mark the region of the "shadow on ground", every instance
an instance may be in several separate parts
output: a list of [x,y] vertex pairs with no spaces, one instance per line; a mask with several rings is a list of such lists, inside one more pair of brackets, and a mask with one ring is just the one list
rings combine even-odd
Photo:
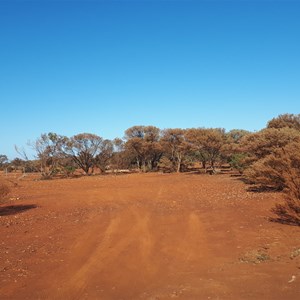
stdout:
[[31,209],[37,208],[37,205],[33,204],[28,204],[30,205],[13,205],[0,207],[0,216],[5,216],[17,214]]
[[259,193],[266,193],[270,192],[269,193],[279,192],[282,191],[277,188],[272,187],[268,186],[252,186],[247,189],[248,192]]
[[296,226],[300,226],[300,208],[297,206],[292,207],[292,205],[288,203],[284,205],[282,204],[277,204],[271,211],[278,217],[271,217],[270,216],[269,221],[287,225]]

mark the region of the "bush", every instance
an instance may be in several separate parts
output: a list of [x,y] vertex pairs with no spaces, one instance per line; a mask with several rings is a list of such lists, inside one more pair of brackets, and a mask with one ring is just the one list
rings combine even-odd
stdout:
[[256,183],[267,186],[270,186],[279,190],[285,189],[289,193],[292,198],[300,199],[300,151],[299,153],[300,146],[300,142],[292,142],[283,147],[274,150],[274,152],[255,162],[245,173],[247,177]]
[[9,187],[3,182],[0,181],[0,201],[3,200],[3,199],[10,191]]
[[280,217],[277,220],[282,222],[300,225],[300,146],[300,142],[292,142],[281,148],[276,149],[273,153],[254,163],[251,168],[246,171],[246,175],[255,182],[264,186],[269,186],[279,190],[283,190],[286,194],[284,204],[278,204],[272,211]]
[[286,224],[292,225],[296,225],[300,226],[300,199],[296,199],[291,197],[288,195],[285,200],[285,204],[277,204],[272,210],[272,212],[278,216],[277,218],[272,218],[269,220],[274,221],[275,221]]
[[242,174],[245,169],[247,165],[247,155],[244,153],[236,153],[232,155],[231,156],[229,159],[229,163],[232,168],[236,170],[240,173]]
[[167,157],[165,156],[163,156],[159,161],[158,165],[159,169],[163,171],[164,172],[173,172],[175,170],[173,162]]
[[283,154],[282,156],[283,160],[286,164],[286,169],[283,170],[283,176],[286,188],[286,194],[285,203],[282,205],[277,205],[272,211],[277,214],[282,222],[300,226],[300,155],[299,151],[300,143],[294,143],[289,145],[283,149]]

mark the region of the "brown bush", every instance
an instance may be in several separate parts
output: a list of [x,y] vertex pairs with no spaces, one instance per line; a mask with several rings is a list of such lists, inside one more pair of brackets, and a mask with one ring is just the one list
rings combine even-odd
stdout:
[[278,204],[272,211],[279,216],[277,219],[272,219],[285,223],[300,225],[300,146],[300,142],[292,142],[283,147],[277,149],[272,153],[254,163],[246,173],[248,177],[253,181],[264,186],[269,186],[277,189],[282,190],[286,193],[285,202],[284,204]]
[[292,143],[283,149],[283,158],[286,162],[287,168],[283,173],[284,181],[285,179],[286,191],[287,195],[286,196],[284,205],[277,205],[272,211],[277,214],[279,218],[278,220],[284,223],[295,225],[300,225],[300,153],[299,151],[300,147],[300,143]]
[[256,161],[246,173],[249,179],[257,183],[264,185],[271,186],[278,189],[286,189],[292,198],[300,199],[300,142],[292,142],[283,147],[278,148],[274,149],[273,153],[268,155],[263,158]]
[[270,218],[271,221],[279,222],[285,224],[293,225],[297,225],[300,226],[300,200],[298,199],[292,198],[288,195],[286,199],[284,204],[277,204],[272,210],[273,213],[277,215],[276,219],[275,217]]
[[7,184],[6,184],[2,181],[0,181],[0,201],[4,199],[3,198],[10,192],[10,190]]
[[252,134],[246,135],[241,141],[240,147],[243,153],[247,153],[253,162],[257,161],[281,149],[289,144],[294,143],[300,142],[300,132],[292,128],[284,127],[286,128],[268,128]]
[[300,114],[297,115],[293,114],[282,114],[275,118],[274,118],[268,122],[267,127],[270,128],[275,128],[279,129],[280,128],[284,128],[288,127],[289,128],[293,128],[299,131],[300,129]]

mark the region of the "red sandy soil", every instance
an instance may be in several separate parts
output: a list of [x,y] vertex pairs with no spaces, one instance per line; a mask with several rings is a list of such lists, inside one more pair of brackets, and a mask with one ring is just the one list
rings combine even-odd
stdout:
[[115,176],[95,176],[72,179],[60,179],[45,181],[34,181],[29,176],[18,180],[10,195],[10,200],[0,206],[0,299],[222,299],[300,299],[300,228],[269,221],[271,207],[282,200],[283,196],[279,193],[258,193],[246,191],[249,187],[236,177],[227,175],[165,174],[130,174]]

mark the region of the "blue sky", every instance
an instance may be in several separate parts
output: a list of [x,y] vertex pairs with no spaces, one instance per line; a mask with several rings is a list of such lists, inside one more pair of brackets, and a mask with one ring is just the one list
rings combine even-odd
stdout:
[[228,130],[235,128],[258,130],[264,127],[267,121],[281,113],[300,113],[300,1],[100,1],[42,1],[0,0],[0,96],[1,106],[0,129],[1,137],[0,152],[12,158],[17,156],[13,145],[26,146],[27,140],[34,140],[42,133],[50,131],[69,136],[83,132],[95,133],[105,138],[122,137],[126,129],[134,125],[153,125],[161,128],[180,127],[222,127]]

